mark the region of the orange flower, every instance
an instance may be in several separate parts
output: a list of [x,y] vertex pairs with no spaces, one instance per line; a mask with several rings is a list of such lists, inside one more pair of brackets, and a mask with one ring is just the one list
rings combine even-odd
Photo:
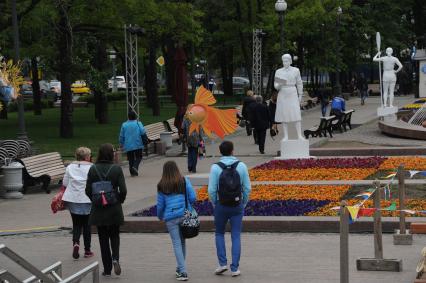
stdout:
[[414,156],[412,157],[390,157],[382,163],[380,167],[378,168],[381,170],[395,170],[402,164],[404,164],[404,168],[408,170],[426,170],[426,158],[424,157],[420,157]]
[[360,168],[341,168],[337,169],[329,168],[311,168],[307,169],[294,169],[262,170],[256,169],[250,170],[250,179],[253,181],[284,181],[307,180],[361,180],[376,172],[376,169],[368,168],[358,169]]

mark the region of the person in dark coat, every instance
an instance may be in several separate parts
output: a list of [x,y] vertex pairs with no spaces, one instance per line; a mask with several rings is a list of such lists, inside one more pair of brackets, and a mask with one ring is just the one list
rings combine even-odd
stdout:
[[263,99],[262,96],[258,95],[256,97],[256,104],[253,113],[253,125],[257,135],[259,150],[261,154],[264,154],[264,151],[266,135],[267,130],[270,126],[271,123],[270,116],[267,105],[263,103]]
[[330,91],[324,88],[321,88],[316,91],[317,92],[317,96],[320,102],[321,106],[321,112],[323,117],[325,117],[327,112],[327,109],[330,102]]
[[275,123],[275,118],[276,106],[278,93],[275,89],[272,93],[271,98],[268,105],[268,109],[271,123],[271,130],[275,131],[275,134],[278,134],[278,126],[277,128],[278,123],[276,121]]
[[361,105],[364,105],[365,103],[365,99],[367,98],[368,92],[368,84],[363,73],[362,74],[361,72],[360,77],[357,82],[357,89],[359,90],[360,94],[361,101]]
[[[89,217],[89,224],[97,227],[103,265],[104,269],[102,275],[107,277],[111,276],[112,267],[113,268],[116,275],[121,275],[121,267],[119,263],[119,252],[120,240],[119,231],[120,227],[124,222],[124,218],[122,204],[126,199],[127,191],[123,172],[120,166],[113,164],[114,152],[113,144],[104,144],[100,146],[96,163],[91,167],[89,171],[85,190],[86,194],[92,202],[91,213]],[[92,184],[101,181],[101,176],[104,181],[110,181],[118,199],[117,203],[109,205],[101,206],[94,204],[92,198]]]
[[250,115],[249,111],[248,111],[251,106],[252,105],[256,103],[255,98],[254,100],[254,95],[253,91],[249,90],[248,89],[246,96],[243,101],[242,113],[243,118],[246,122],[246,128],[247,136],[250,136],[252,133],[252,126],[250,123]]

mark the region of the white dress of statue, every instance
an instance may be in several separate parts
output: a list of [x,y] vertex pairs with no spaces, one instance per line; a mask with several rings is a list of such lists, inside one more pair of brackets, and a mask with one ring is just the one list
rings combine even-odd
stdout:
[[284,134],[283,141],[288,141],[288,124],[291,123],[295,125],[297,133],[298,139],[305,140],[302,134],[301,127],[301,116],[300,103],[302,99],[303,91],[303,84],[299,69],[291,66],[292,60],[290,54],[285,54],[282,56],[283,68],[276,70],[274,81],[274,88],[279,91],[278,95],[276,108],[275,121],[283,123],[283,130]]
[[[378,62],[383,62],[383,74],[382,78],[383,84],[383,91],[384,107],[393,107],[394,93],[395,85],[397,80],[396,75],[403,67],[400,61],[396,57],[392,56],[393,50],[389,46],[386,50],[387,56],[381,57],[380,58],[381,52],[379,52],[374,56],[373,61]],[[399,67],[395,71],[395,63]],[[389,96],[389,106],[387,103]]]

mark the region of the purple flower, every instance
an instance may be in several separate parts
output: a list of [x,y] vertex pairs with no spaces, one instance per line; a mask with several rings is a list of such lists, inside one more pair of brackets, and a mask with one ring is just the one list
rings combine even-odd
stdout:
[[[245,216],[295,216],[304,215],[307,213],[314,211],[331,202],[328,200],[321,200],[308,199],[304,200],[253,200],[248,203],[245,209]],[[197,201],[194,205],[195,210],[197,211],[199,216],[213,216],[213,209],[212,204],[208,201]],[[147,209],[133,213],[132,216],[146,216],[151,217],[156,216],[156,206],[153,206]]]

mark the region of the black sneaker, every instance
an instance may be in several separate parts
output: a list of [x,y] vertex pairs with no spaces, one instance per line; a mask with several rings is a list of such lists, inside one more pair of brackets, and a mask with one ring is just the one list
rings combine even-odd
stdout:
[[111,274],[110,273],[106,273],[105,270],[103,273],[102,271],[102,276],[107,277],[111,277]]
[[114,260],[112,261],[114,272],[116,275],[120,275],[121,273],[121,267],[118,261],[116,260]]
[[176,280],[181,281],[188,281],[188,277],[187,273],[181,272],[183,273],[178,273],[177,271],[176,276]]

